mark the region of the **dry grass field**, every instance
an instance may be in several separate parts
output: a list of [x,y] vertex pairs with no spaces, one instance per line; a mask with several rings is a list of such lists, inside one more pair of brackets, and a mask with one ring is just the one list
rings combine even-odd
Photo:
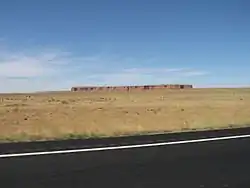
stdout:
[[33,140],[56,139],[99,136],[116,136],[126,134],[136,134],[148,132],[177,131],[196,130],[243,126],[250,123],[250,89],[200,89],[172,90],[167,89],[163,90],[122,92],[95,92],[91,93],[87,92],[58,92],[27,94],[0,94],[0,139],[2,142],[7,141],[24,141]]

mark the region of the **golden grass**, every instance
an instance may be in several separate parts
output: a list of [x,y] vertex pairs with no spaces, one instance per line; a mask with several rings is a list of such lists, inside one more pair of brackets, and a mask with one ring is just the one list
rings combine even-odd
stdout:
[[59,92],[28,94],[0,94],[0,139],[3,141],[53,139],[83,136],[114,136],[124,134],[135,134],[145,132],[174,131],[228,127],[230,124],[236,127],[250,123],[250,89],[200,89],[172,90],[166,89],[164,90],[123,92],[95,92],[91,93],[79,92]]

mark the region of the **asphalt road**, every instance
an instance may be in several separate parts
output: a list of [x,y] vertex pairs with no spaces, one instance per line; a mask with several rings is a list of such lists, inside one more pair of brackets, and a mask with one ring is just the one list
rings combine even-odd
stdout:
[[[200,188],[206,187],[211,188],[221,188],[225,187],[236,188],[250,188],[250,137],[232,139],[190,143],[137,148],[74,153],[51,155],[36,155],[32,156],[0,158],[0,186],[8,188],[17,187],[47,188],[54,187],[66,188],[81,187],[99,187],[130,188],[165,187],[177,188],[181,187]],[[220,136],[241,135],[250,133],[250,128],[228,131],[192,133],[163,135],[136,137],[132,138],[131,144],[137,140],[140,143],[148,142],[165,141],[167,142],[175,140],[202,138]],[[9,153],[16,153],[26,151],[37,151],[59,149],[64,149],[60,142],[47,142],[43,143],[0,144],[0,154]],[[74,142],[78,143],[78,149],[81,146],[86,148],[100,146],[99,140],[79,141],[67,141],[71,144]],[[130,137],[118,139],[106,139],[105,147],[109,144],[118,145],[125,141],[129,143]],[[64,142],[66,148],[71,146],[68,145]]]

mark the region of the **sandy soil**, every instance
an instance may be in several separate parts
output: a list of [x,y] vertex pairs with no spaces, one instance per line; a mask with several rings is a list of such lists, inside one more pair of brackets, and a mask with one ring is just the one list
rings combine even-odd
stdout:
[[134,134],[150,132],[194,130],[244,126],[250,123],[250,89],[198,89],[174,90],[164,89],[164,90],[124,92],[96,92],[90,93],[86,92],[54,92],[30,94],[0,94],[0,141],[18,141],[52,139],[72,138],[96,136],[115,136],[125,134]]

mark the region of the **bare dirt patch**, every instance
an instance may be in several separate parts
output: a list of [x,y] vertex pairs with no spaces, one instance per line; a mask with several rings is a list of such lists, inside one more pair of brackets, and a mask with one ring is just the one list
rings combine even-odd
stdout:
[[147,132],[176,131],[207,129],[242,126],[250,123],[250,89],[202,89],[172,90],[166,89],[162,90],[123,92],[57,92],[33,94],[4,94],[0,95],[0,140],[5,141],[18,141],[67,138],[80,137],[105,136],[115,136],[123,134],[135,134]]

